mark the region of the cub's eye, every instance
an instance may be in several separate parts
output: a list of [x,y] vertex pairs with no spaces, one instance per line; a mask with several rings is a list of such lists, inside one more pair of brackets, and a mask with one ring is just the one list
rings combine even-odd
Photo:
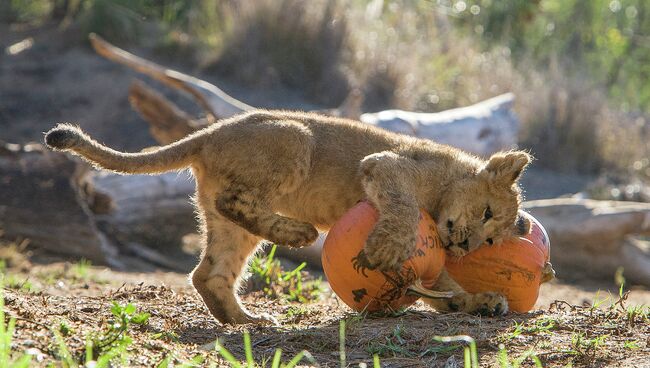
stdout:
[[487,222],[487,221],[493,217],[493,214],[491,210],[490,206],[487,206],[487,207],[484,212],[483,217],[483,223]]

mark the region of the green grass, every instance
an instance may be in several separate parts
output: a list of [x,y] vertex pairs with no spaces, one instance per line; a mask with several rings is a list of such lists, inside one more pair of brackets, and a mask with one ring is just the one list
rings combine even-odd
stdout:
[[525,322],[515,322],[515,325],[513,331],[508,333],[503,336],[503,339],[508,340],[512,340],[522,335],[529,334],[527,335],[542,333],[548,333],[557,327],[559,323],[556,319],[549,317],[544,317],[535,320],[533,325],[529,325]]
[[394,328],[391,335],[386,337],[383,341],[377,341],[372,343],[367,350],[370,354],[382,356],[389,356],[396,357],[394,356],[416,357],[419,355],[409,350],[408,341],[403,336],[406,328],[399,322]]
[[288,300],[286,301],[295,302],[306,303],[317,300],[321,297],[323,289],[321,278],[315,279],[306,279],[303,270],[306,266],[305,262],[301,263],[298,267],[290,271],[284,271],[279,260],[275,258],[275,254],[277,246],[273,245],[268,255],[255,257],[251,263],[250,269],[251,275],[249,282],[251,290],[262,290],[267,297]]
[[72,276],[74,279],[87,281],[89,279],[90,275],[89,271],[92,264],[89,260],[82,258],[81,260],[73,265],[71,269]]
[[99,368],[117,365],[128,366],[130,354],[127,349],[132,346],[133,340],[127,333],[135,325],[145,325],[150,317],[149,313],[138,312],[136,306],[130,303],[123,305],[114,302],[111,308],[112,318],[108,321],[108,325],[105,330],[91,333],[86,336],[86,343],[83,352],[72,352],[65,341],[64,336],[70,336],[73,332],[64,321],[51,328],[57,350],[57,358],[61,366],[68,368],[79,367],[82,361],[84,366],[92,365]]
[[157,339],[169,342],[177,342],[179,341],[179,337],[177,333],[173,331],[160,331],[162,332],[158,332],[151,334],[152,339]]
[[572,336],[570,353],[577,356],[580,360],[581,359],[588,361],[593,361],[604,345],[609,337],[609,335],[603,335],[590,338],[585,335],[585,333],[579,332],[572,335]]
[[479,368],[478,360],[478,356],[476,344],[475,339],[469,336],[463,335],[459,335],[455,336],[438,336],[434,337],[435,341],[446,343],[464,343],[464,368]]
[[633,326],[640,321],[642,323],[646,323],[650,322],[650,306],[639,305],[632,306],[626,307],[626,322]]
[[0,274],[0,279],[2,279],[2,283],[8,288],[28,293],[36,293],[41,290],[33,284],[28,278],[20,277],[16,275],[10,274]]
[[0,280],[0,368],[19,368],[28,367],[31,363],[32,356],[25,354],[17,354],[15,357],[12,353],[12,342],[15,331],[16,319],[12,317],[6,322],[4,294],[2,283]]
[[[71,325],[74,320],[60,319],[51,321],[48,359],[61,367],[77,367],[91,364],[97,367],[128,366],[136,361],[135,352],[144,349],[149,350],[156,367],[207,367],[224,365],[223,360],[233,367],[293,367],[297,365],[317,365],[318,354],[334,353],[326,360],[333,365],[348,366],[352,350],[357,361],[359,351],[365,359],[368,366],[380,367],[380,361],[406,359],[417,360],[458,355],[462,350],[465,368],[477,367],[479,357],[474,339],[469,336],[465,325],[452,324],[435,331],[441,334],[458,336],[439,337],[426,342],[411,325],[396,319],[386,320],[394,325],[375,340],[360,347],[350,340],[369,320],[365,314],[349,314],[340,321],[338,332],[338,358],[335,332],[328,335],[326,344],[312,343],[309,348],[313,352],[292,350],[291,355],[282,350],[285,329],[276,330],[277,350],[256,351],[252,336],[247,333],[242,335],[242,346],[229,346],[229,351],[220,340],[215,345],[215,352],[179,356],[184,347],[176,327],[148,330],[149,315],[132,304],[113,304],[110,308],[110,316],[99,326]],[[500,343],[498,351],[487,353],[482,359],[495,356],[496,361],[489,363],[502,368],[517,368],[523,366],[542,367],[540,359],[550,352],[561,355],[564,362],[581,366],[607,360],[608,350],[612,348],[631,354],[639,354],[644,345],[643,337],[636,335],[609,336],[612,327],[633,330],[635,326],[647,323],[650,310],[646,305],[625,305],[628,292],[621,286],[617,301],[610,302],[598,296],[590,306],[569,306],[576,320],[562,314],[534,316],[507,329],[500,328],[489,341]],[[303,275],[303,268],[299,267],[290,271],[283,271],[275,257],[275,250],[271,249],[269,256],[256,259],[257,276],[268,287],[280,288],[281,305],[287,306],[285,318],[299,320],[314,308],[299,303],[286,303],[289,297],[278,284],[294,279],[294,286]],[[0,368],[17,366],[22,367],[37,365],[36,358],[16,349],[22,342],[11,341],[21,335],[16,330],[16,319],[6,317],[4,308],[0,308]],[[92,277],[87,261],[66,268],[66,278]],[[600,328],[590,329],[590,321],[596,321]],[[583,325],[571,326],[572,321],[578,321]],[[502,327],[507,325],[505,321],[500,321]],[[18,321],[20,329],[24,322]],[[141,343],[144,332],[145,341]]]
[[624,346],[626,349],[635,350],[640,348],[637,341],[635,340],[624,341]]
[[70,335],[74,334],[75,331],[70,327],[67,321],[63,320],[61,320],[58,325],[57,331],[64,337],[70,336]]
[[[133,343],[127,332],[133,325],[141,325],[146,324],[149,317],[149,313],[139,313],[133,304],[121,305],[114,303],[111,309],[114,318],[109,323],[106,331],[98,332],[92,337],[87,337],[84,351],[78,354],[72,351],[67,344],[64,337],[72,335],[74,331],[63,320],[57,325],[53,325],[50,330],[54,337],[55,357],[60,366],[66,368],[74,368],[82,365],[87,366],[91,365],[97,368],[113,366],[117,363],[127,367],[129,355],[127,350]],[[4,296],[0,287],[0,368],[14,367],[19,368],[31,366],[32,360],[31,355],[25,353],[19,354],[12,354],[12,341],[15,330],[16,318],[11,318],[5,323]]]
[[[243,363],[236,359],[234,355],[217,340],[215,344],[215,351],[224,359],[229,363],[231,368],[252,368],[266,365],[257,364],[253,358],[252,346],[249,333],[245,332],[243,336],[244,349],[245,353],[246,361]],[[271,366],[273,368],[293,368],[304,359],[315,365],[316,362],[308,351],[304,350],[297,354],[286,363],[281,363],[282,355],[282,349],[276,349]],[[217,367],[212,363],[210,367]]]
[[60,281],[66,280],[69,281],[86,283],[91,281],[98,284],[107,284],[109,281],[92,272],[92,261],[83,258],[75,263],[70,264],[66,263],[64,267],[43,271],[36,273],[37,279],[46,285],[54,285]]
[[35,293],[40,291],[28,278],[20,277],[14,274],[8,273],[6,271],[7,267],[7,263],[5,259],[0,259],[0,284],[8,288],[28,293]]
[[[266,361],[260,362],[256,362],[253,357],[253,353],[251,339],[249,333],[245,331],[243,338],[245,361],[240,361],[227,349],[223,346],[218,339],[215,343],[215,349],[219,355],[229,363],[231,368],[243,368],[266,367]],[[309,351],[303,350],[294,356],[286,363],[282,363],[282,349],[276,349],[271,362],[271,368],[291,368],[304,361],[306,361],[314,365],[318,366],[318,364]],[[339,325],[339,363],[340,367],[348,367],[345,344],[346,338],[346,323],[342,320]],[[372,358],[373,360],[372,366],[375,368],[381,368],[380,361],[378,354],[374,354]],[[210,365],[212,368],[214,365]]]
[[528,350],[525,352],[514,358],[510,357],[504,345],[500,344],[499,347],[499,351],[497,355],[497,360],[499,367],[504,368],[519,368],[527,360],[531,360],[535,365],[535,367],[541,368],[543,367],[542,363],[535,353],[532,349]]

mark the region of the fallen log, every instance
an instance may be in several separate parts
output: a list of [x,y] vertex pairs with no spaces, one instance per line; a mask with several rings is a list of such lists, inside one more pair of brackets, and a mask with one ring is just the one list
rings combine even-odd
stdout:
[[141,115],[143,119],[149,123],[149,130],[154,139],[161,144],[168,144],[178,140],[195,131],[214,122],[214,120],[209,118],[202,121],[193,118],[187,113],[160,94],[149,87],[145,83],[138,81],[134,81],[129,90],[129,101],[134,109]]
[[28,239],[31,245],[49,252],[89,259],[95,263],[119,265],[119,261],[115,257],[117,250],[98,229],[88,205],[89,201],[86,193],[81,189],[84,185],[84,177],[89,167],[61,153],[52,152],[38,144],[23,145],[0,143],[0,228],[8,239],[20,238]]
[[566,274],[582,273],[599,278],[612,278],[619,267],[623,267],[625,277],[632,282],[650,286],[650,242],[642,237],[650,237],[650,204],[646,203],[607,201],[568,198],[553,199],[532,201],[524,203],[524,208],[541,222],[547,230],[551,241],[551,260],[559,276]]
[[89,36],[91,44],[97,53],[112,61],[122,64],[141,73],[149,76],[173,88],[187,93],[194,98],[205,111],[217,119],[221,118],[225,118],[254,108],[230,96],[213,84],[177,71],[165,68],[157,64],[132,54],[124,50],[114,46],[95,34]]
[[[196,255],[184,252],[181,248],[183,236],[197,231],[197,224],[191,203],[191,196],[195,191],[194,180],[186,173],[169,173],[155,176],[141,175],[122,176],[116,174],[95,172],[88,179],[95,191],[110,199],[111,203],[109,211],[95,215],[98,226],[112,241],[128,251],[144,257],[150,261],[163,267],[186,271],[192,268],[196,260]],[[159,253],[158,257],[152,257],[153,252]],[[148,254],[146,248],[152,249]]]
[[430,139],[440,143],[451,145],[476,154],[486,157],[497,151],[513,149],[517,147],[519,122],[512,109],[515,97],[511,92],[466,107],[458,108],[437,113],[421,113],[399,110],[389,110],[373,113],[362,114],[360,120],[366,123],[389,130],[422,138]]

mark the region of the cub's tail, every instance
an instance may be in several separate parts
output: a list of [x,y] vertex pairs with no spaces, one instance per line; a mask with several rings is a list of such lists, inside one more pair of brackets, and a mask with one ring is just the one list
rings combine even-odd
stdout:
[[97,167],[121,173],[132,174],[159,173],[187,168],[192,162],[202,147],[203,136],[191,135],[174,143],[150,151],[138,153],[125,153],[114,150],[97,142],[84,133],[77,127],[67,124],[60,124],[45,134],[45,143],[52,149],[63,151],[71,151],[92,163]]

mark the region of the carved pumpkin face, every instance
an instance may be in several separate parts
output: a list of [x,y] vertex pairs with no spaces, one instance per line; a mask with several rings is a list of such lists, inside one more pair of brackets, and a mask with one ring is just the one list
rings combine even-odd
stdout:
[[323,268],[332,289],[346,304],[356,311],[382,311],[395,310],[413,304],[420,296],[407,293],[407,289],[420,281],[425,289],[432,287],[444,266],[445,252],[436,231],[436,225],[428,214],[421,210],[415,255],[405,262],[400,272],[383,272],[363,267],[364,263],[362,251],[366,240],[378,219],[378,211],[368,202],[360,202],[346,213],[330,230],[323,246],[322,259]]

